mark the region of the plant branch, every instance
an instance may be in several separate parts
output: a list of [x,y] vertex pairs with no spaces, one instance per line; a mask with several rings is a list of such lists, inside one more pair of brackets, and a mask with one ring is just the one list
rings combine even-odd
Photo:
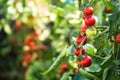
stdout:
[[84,76],[92,80],[101,80],[99,78],[94,75],[89,73],[85,71],[81,68],[80,67],[79,72],[82,76]]

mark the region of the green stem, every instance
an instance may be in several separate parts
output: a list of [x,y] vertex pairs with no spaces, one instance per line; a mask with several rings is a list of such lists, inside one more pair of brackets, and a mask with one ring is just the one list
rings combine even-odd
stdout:
[[88,79],[95,80],[101,80],[99,78],[94,75],[87,72],[80,68],[79,71],[79,73],[83,76],[87,77]]

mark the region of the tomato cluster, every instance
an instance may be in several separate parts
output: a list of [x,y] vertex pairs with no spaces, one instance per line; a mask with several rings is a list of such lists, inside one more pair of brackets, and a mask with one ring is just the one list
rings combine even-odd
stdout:
[[26,39],[24,45],[24,49],[23,62],[24,65],[28,65],[32,62],[31,61],[38,58],[38,54],[33,52],[37,52],[39,50],[44,51],[46,47],[44,44],[41,44],[39,47],[37,44],[38,37],[41,35],[41,31],[42,30],[38,29],[34,31],[33,34],[29,35]]
[[[94,24],[95,26],[96,20],[94,16],[94,9],[91,7],[87,7],[82,14],[82,17],[84,21],[84,24],[81,29],[82,35],[77,37],[76,38],[76,42],[77,46],[75,50],[74,49],[74,54],[76,57],[80,57],[78,59],[77,65],[79,66],[77,67],[83,67],[81,68],[88,67],[92,64],[92,58],[84,53],[86,52],[86,51],[83,46],[87,44],[85,43],[88,43],[88,39],[87,36],[92,36],[96,34],[96,30]],[[74,72],[79,72],[77,70]]]
[[[95,30],[94,26],[96,22],[96,20],[94,14],[94,9],[91,7],[87,7],[83,13],[82,12],[82,17],[84,21],[84,24],[81,28],[81,32],[85,33],[89,36],[94,36],[96,33],[96,28]],[[90,29],[90,30],[89,31],[89,29]]]

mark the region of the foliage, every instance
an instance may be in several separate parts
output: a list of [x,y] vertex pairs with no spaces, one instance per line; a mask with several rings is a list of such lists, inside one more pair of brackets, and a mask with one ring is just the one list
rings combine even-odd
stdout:
[[[118,0],[61,0],[7,0],[0,0],[0,79],[3,80],[120,80],[120,44],[116,41],[116,37],[120,32],[120,1]],[[85,9],[90,6],[94,9],[94,13],[93,17],[95,20],[95,25],[91,27],[87,25],[86,33],[81,30],[84,24],[83,12],[87,18],[90,16],[84,13]],[[79,66],[78,61],[80,60],[84,60],[86,54],[92,58],[92,62],[91,66],[87,67],[83,67],[82,63],[81,61]],[[74,51],[79,47],[80,47],[79,57],[74,55]],[[67,64],[67,70],[65,71],[60,68],[62,64]],[[84,37],[81,43],[79,45],[77,42],[77,38],[80,38],[81,36]],[[82,55],[82,51],[81,47],[85,49],[85,55]],[[86,37],[88,40],[87,44],[84,44]],[[88,35],[84,36],[84,33]]]

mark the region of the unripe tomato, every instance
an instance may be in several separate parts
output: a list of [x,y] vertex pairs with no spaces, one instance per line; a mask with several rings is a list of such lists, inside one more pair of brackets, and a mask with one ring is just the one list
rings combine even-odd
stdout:
[[79,48],[74,51],[74,55],[79,56],[80,52],[80,48]]
[[94,25],[96,21],[94,17],[93,16],[89,16],[89,17],[85,19],[85,25],[89,27]]
[[89,67],[92,63],[92,58],[90,56],[86,56],[84,59],[84,60],[81,61],[81,66],[84,67]]
[[116,43],[119,43],[120,45],[120,35],[119,33],[116,37]]
[[79,73],[79,69],[75,69],[74,73],[75,71],[75,74],[77,74]]
[[87,26],[85,25],[84,24],[81,28],[81,32],[86,32]]
[[93,15],[94,11],[95,10],[91,7],[87,7],[85,10],[85,14],[89,15]]
[[89,27],[91,28],[87,28],[86,33],[87,36],[95,36],[97,32],[95,27]]
[[67,64],[63,64],[61,67],[61,70],[66,71],[68,70],[68,68]]

